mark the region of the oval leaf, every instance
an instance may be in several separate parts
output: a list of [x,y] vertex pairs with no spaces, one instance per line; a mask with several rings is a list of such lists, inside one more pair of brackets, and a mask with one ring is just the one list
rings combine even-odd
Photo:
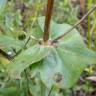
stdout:
[[18,41],[20,40],[15,40],[14,38],[10,37],[0,34],[0,44],[7,48],[12,48],[19,49],[23,47],[24,46],[23,42]]
[[34,47],[29,48],[16,57],[11,63],[8,67],[7,70],[10,76],[14,78],[16,78],[20,77],[21,72],[32,64],[39,61],[45,57],[50,53],[51,49],[51,47],[49,46],[43,46],[42,44],[42,46],[38,44],[36,45],[32,46]]
[[[87,48],[82,39],[79,33],[75,28],[72,32],[68,33],[65,37],[61,39],[57,42],[56,47],[54,47],[51,53],[45,58],[43,60],[41,64],[38,64],[38,66],[32,67],[40,72],[42,81],[44,82],[46,86],[50,88],[53,84],[54,85],[60,88],[68,88],[72,87],[74,83],[78,80],[80,75],[84,69],[86,67],[91,64],[96,64],[96,53],[95,53]],[[51,22],[50,31],[51,33],[50,38],[55,38],[65,33],[71,26],[67,24],[57,24],[53,21]],[[44,18],[40,17],[42,18],[39,18],[39,22],[41,29],[44,29]],[[43,33],[43,30],[42,31]]]

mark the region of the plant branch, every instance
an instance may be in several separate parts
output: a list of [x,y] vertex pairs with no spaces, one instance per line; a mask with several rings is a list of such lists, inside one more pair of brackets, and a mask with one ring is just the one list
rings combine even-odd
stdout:
[[48,96],[50,96],[52,91],[54,87],[54,85],[52,85],[50,90],[49,91]]
[[47,0],[47,9],[45,21],[44,32],[44,34],[43,39],[45,43],[49,38],[49,30],[50,24],[52,13],[53,6],[54,2],[54,0]]
[[84,15],[74,26],[67,31],[65,31],[67,32],[62,35],[58,37],[52,41],[52,44],[56,42],[60,39],[61,39],[66,35],[69,33],[75,28],[85,19],[96,9],[96,5]]

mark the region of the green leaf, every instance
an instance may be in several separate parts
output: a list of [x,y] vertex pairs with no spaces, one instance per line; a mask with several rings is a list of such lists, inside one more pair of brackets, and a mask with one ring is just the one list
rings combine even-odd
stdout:
[[[52,37],[52,39],[56,38],[62,34],[64,34],[71,26],[68,24],[58,24],[56,23],[52,20],[50,24],[50,40]],[[38,20],[39,26],[41,27],[42,31],[43,33],[44,31],[44,24],[45,18],[43,17],[39,17]],[[75,29],[75,31],[76,31],[76,30]]]
[[20,42],[20,41],[13,38],[12,37],[0,34],[0,44],[7,48],[12,48],[19,49],[23,47],[24,46],[23,42]]
[[[43,60],[41,63],[42,64],[37,64],[35,67],[33,64],[32,70],[40,72],[41,78],[45,85],[50,88],[53,84],[54,85],[59,88],[69,88],[73,86],[77,81],[79,79],[80,75],[84,69],[86,67],[91,64],[96,64],[96,53],[95,53],[87,48],[82,39],[79,33],[75,28],[73,31],[69,33],[63,38],[56,43],[51,53],[45,58]],[[50,31],[51,33],[50,38],[55,38],[62,34],[66,32],[67,28],[70,28],[71,26],[67,24],[56,24],[56,23],[52,21],[51,24]],[[39,18],[39,23],[42,30],[44,26],[41,26],[44,25],[44,18]],[[42,24],[41,23],[42,21]],[[43,30],[42,31],[43,33]]]
[[9,74],[12,78],[16,78],[20,77],[21,72],[32,64],[39,61],[45,57],[50,53],[52,47],[48,46],[45,46],[37,44],[38,45],[33,45],[35,46],[31,47],[24,51],[18,56],[14,59],[8,67],[7,70]]
[[4,9],[7,2],[7,0],[0,0],[0,15],[1,13]]
[[16,93],[17,89],[18,88],[12,87],[8,87],[10,88],[0,88],[0,94],[2,94],[4,96],[8,96],[13,94]]

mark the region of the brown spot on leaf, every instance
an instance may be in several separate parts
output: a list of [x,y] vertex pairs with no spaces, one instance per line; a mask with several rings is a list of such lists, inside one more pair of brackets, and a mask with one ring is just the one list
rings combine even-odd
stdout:
[[56,73],[54,77],[55,82],[58,83],[62,81],[63,79],[63,75],[60,73]]

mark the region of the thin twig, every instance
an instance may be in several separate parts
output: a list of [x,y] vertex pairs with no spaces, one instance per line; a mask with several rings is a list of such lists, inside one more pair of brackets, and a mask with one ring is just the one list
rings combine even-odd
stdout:
[[53,6],[54,2],[54,0],[47,0],[47,9],[45,21],[44,31],[44,35],[43,38],[44,42],[48,41],[49,37],[49,30],[50,24],[52,13]]
[[48,94],[48,96],[50,96],[52,91],[54,87],[54,85],[52,85],[50,90]]
[[87,18],[85,17],[87,17],[96,9],[96,5],[84,15],[74,26],[67,31],[65,31],[67,32],[62,35],[58,37],[52,41],[52,45],[55,41],[56,42],[60,39],[61,39],[66,35],[69,33],[75,28],[85,19]]
[[27,45],[30,40],[30,37],[29,37],[24,45],[23,49],[26,48]]

